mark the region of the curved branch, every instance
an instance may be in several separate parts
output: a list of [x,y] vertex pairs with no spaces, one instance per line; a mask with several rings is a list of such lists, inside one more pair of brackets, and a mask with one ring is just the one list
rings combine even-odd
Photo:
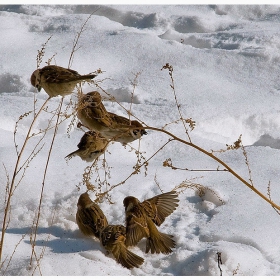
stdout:
[[213,154],[194,144],[190,142],[188,142],[165,130],[153,127],[149,127],[145,127],[145,130],[152,130],[162,132],[168,135],[173,138],[173,139],[182,143],[190,146],[196,149],[215,160],[223,166],[234,176],[240,181],[252,190],[262,198],[274,207],[280,211],[280,207],[271,200],[264,195],[259,191],[251,184],[246,181],[224,162]]

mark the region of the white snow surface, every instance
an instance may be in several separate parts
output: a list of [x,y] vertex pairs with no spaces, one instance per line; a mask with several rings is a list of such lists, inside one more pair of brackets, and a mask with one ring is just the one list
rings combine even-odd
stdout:
[[[90,5],[0,5],[0,103],[0,131],[1,229],[5,210],[7,181],[11,183],[17,157],[14,140],[15,127],[16,149],[20,150],[32,120],[33,112],[18,121],[20,116],[34,109],[34,98],[36,98],[36,112],[48,97],[44,90],[39,93],[30,85],[30,76],[37,66],[36,59],[38,52],[49,38],[40,68],[52,57],[52,64],[67,67],[75,37],[85,22],[85,28],[80,37],[71,68],[84,75],[100,68],[104,72],[98,75],[99,85],[148,126],[160,128],[180,118],[168,71],[161,68],[167,63],[173,67],[174,88],[183,118],[196,121],[194,130],[188,130],[192,143],[210,152],[224,149],[235,142],[241,134],[250,168],[250,174],[242,149],[213,153],[249,183],[251,179],[258,190],[268,197],[268,186],[271,199],[279,206],[280,152],[280,81],[279,77],[280,47],[280,5]],[[169,135],[151,130],[139,140],[129,144],[140,152],[147,160],[152,156],[147,168],[125,180],[133,171],[138,156],[129,148],[117,143],[111,144],[105,154],[110,174],[106,181],[112,185],[126,181],[109,192],[113,205],[105,199],[99,204],[111,224],[125,224],[123,199],[132,194],[141,201],[172,189],[184,182],[192,186],[179,193],[179,206],[160,227],[160,231],[174,235],[176,247],[170,255],[145,254],[145,240],[130,249],[146,260],[141,267],[129,270],[123,267],[101,247],[99,240],[83,237],[75,221],[77,199],[87,188],[82,183],[84,170],[89,164],[76,157],[66,162],[65,156],[76,149],[83,132],[69,118],[59,125],[46,174],[36,236],[35,256],[30,263],[32,252],[30,238],[34,238],[34,222],[37,216],[48,153],[54,130],[50,129],[37,149],[44,145],[29,164],[21,181],[20,172],[16,178],[17,186],[11,198],[10,220],[4,236],[1,275],[88,276],[130,275],[137,276],[219,276],[221,272],[225,276],[275,276],[280,274],[280,236],[277,229],[280,225],[280,216],[269,204],[230,173],[222,170],[221,164],[190,146],[176,141],[171,142],[153,156],[169,139]],[[33,127],[34,134],[47,127],[51,114],[43,111]],[[182,122],[168,125],[166,129],[178,137],[188,141]],[[28,141],[21,159],[22,165],[34,148],[40,136],[34,136]],[[117,102],[103,101],[109,111],[126,116],[126,112]],[[98,188],[98,173],[103,181],[102,155],[98,162],[99,173],[94,170],[91,181]],[[54,97],[47,103],[48,111],[56,110],[62,97]],[[174,166],[185,170],[174,170],[162,165],[170,157]],[[83,93],[98,89],[94,85],[83,85]],[[63,99],[63,109],[69,104],[71,96]],[[133,90],[134,75],[138,75],[137,84]],[[195,186],[199,186],[205,191],[201,196]],[[104,192],[109,186],[104,183],[100,188]],[[221,253],[222,264],[218,265],[218,253]],[[95,192],[90,192],[91,199],[95,199]],[[133,101],[131,106],[131,94],[134,89]]]

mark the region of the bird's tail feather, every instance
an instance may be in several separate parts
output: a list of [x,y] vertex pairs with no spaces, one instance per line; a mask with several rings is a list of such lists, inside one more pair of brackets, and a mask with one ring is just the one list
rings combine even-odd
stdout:
[[166,254],[172,253],[172,249],[170,248],[174,248],[176,246],[176,242],[171,238],[174,236],[158,232],[158,234],[151,236],[148,239],[147,237],[146,246],[146,252],[147,254],[150,250],[152,254],[157,253],[157,254],[161,253]]
[[77,150],[71,153],[66,156],[65,157],[65,158],[70,159],[74,156],[78,155],[76,153],[80,150]]
[[117,249],[112,251],[113,254],[117,261],[125,267],[129,269],[133,268],[134,267],[138,267],[143,264],[144,260],[143,258],[135,254],[126,248],[125,245],[122,244],[120,248]]

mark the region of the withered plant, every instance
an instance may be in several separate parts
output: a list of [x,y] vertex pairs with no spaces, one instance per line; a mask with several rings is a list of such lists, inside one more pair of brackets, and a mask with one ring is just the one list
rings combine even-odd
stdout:
[[[107,182],[106,185],[111,187],[107,188],[102,191],[102,186],[99,186],[98,198],[107,195],[115,188],[126,183],[127,180],[134,175],[138,174],[143,166],[147,168],[149,161],[167,145],[172,141],[177,141],[193,148],[213,159],[219,164],[217,168],[211,169],[195,169],[183,167],[176,167],[172,164],[172,160],[170,157],[163,162],[163,167],[168,167],[174,170],[199,171],[215,171],[219,172],[221,171],[230,173],[245,185],[255,192],[258,195],[276,209],[280,211],[280,206],[273,202],[271,198],[264,195],[254,186],[251,175],[251,171],[246,150],[242,143],[241,136],[232,144],[226,145],[226,148],[218,151],[208,151],[195,144],[191,141],[190,132],[195,129],[196,123],[192,118],[185,118],[181,111],[181,107],[178,100],[176,92],[173,74],[173,67],[168,63],[166,63],[161,70],[167,70],[171,80],[170,86],[174,95],[177,108],[180,117],[179,119],[167,124],[160,128],[149,126],[133,114],[131,107],[127,109],[119,102],[99,84],[95,84],[103,93],[109,96],[109,100],[116,102],[124,109],[129,116],[132,116],[145,125],[144,130],[151,130],[166,134],[170,137],[169,140],[150,157],[140,164],[136,164],[134,169],[131,174],[118,183],[113,185]],[[224,161],[214,154],[220,152],[224,152],[237,149],[242,149],[249,175],[249,181],[246,180],[236,172]],[[177,122],[182,122],[188,141],[180,138],[167,130],[168,126],[179,123]],[[132,96],[134,93],[135,87],[133,89]],[[138,78],[139,74],[135,77]],[[140,154],[144,153],[139,151]]]
[[[47,106],[50,97],[37,109],[37,97],[34,93],[34,109],[21,115],[15,124],[14,135],[14,143],[16,154],[16,162],[11,176],[4,164],[6,175],[5,201],[0,244],[0,269],[3,275],[4,275],[12,260],[17,247],[27,234],[30,234],[31,253],[30,258],[30,267],[33,276],[38,269],[40,275],[44,274],[41,270],[40,265],[44,255],[46,246],[39,252],[36,245],[38,231],[48,172],[49,163],[51,159],[53,147],[57,134],[59,125],[63,122],[70,119],[70,123],[67,130],[68,136],[77,122],[76,113],[80,106],[85,106],[78,101],[83,94],[82,87],[82,82],[77,87],[77,94],[78,102],[75,102],[71,96],[70,101],[66,106],[64,103],[64,97],[62,97],[56,109],[50,110]],[[280,206],[273,202],[271,198],[271,189],[269,183],[268,190],[268,197],[261,193],[254,185],[248,157],[246,150],[242,142],[241,136],[232,144],[226,145],[225,149],[217,151],[212,150],[208,151],[192,142],[191,137],[191,132],[196,128],[196,122],[191,118],[184,117],[176,91],[175,80],[173,74],[173,66],[167,63],[160,70],[167,70],[170,78],[170,86],[175,102],[179,116],[173,121],[160,128],[150,126],[136,116],[133,112],[133,102],[138,82],[141,72],[135,73],[132,82],[131,101],[127,109],[112,95],[105,89],[101,86],[102,80],[96,81],[92,81],[92,85],[101,91],[110,101],[115,102],[125,111],[130,121],[132,117],[139,121],[144,127],[145,130],[150,130],[167,135],[170,138],[147,158],[144,151],[141,150],[141,140],[138,140],[138,147],[136,148],[128,144],[124,147],[129,152],[135,154],[135,163],[131,168],[131,173],[120,181],[114,184],[111,183],[111,166],[106,157],[108,151],[98,158],[85,168],[84,172],[81,176],[81,183],[76,187],[80,188],[84,187],[95,194],[96,202],[106,201],[113,204],[112,190],[121,186],[125,186],[126,182],[132,177],[138,175],[142,172],[146,176],[148,172],[149,166],[155,156],[163,151],[166,146],[172,142],[179,142],[198,151],[203,154],[211,158],[219,164],[217,168],[209,169],[195,169],[183,166],[183,167],[174,166],[170,156],[163,163],[163,168],[170,168],[170,172],[175,172],[178,170],[188,171],[215,172],[229,172],[243,184],[249,188],[272,206],[276,211],[280,211]],[[30,164],[45,147],[47,147],[47,157],[44,165],[43,176],[41,184],[39,200],[33,223],[30,228],[30,232],[25,234],[16,245],[14,250],[11,256],[5,256],[3,261],[3,247],[5,238],[5,234],[11,220],[11,202],[14,194],[29,170]],[[225,161],[220,159],[216,154],[238,149],[242,149],[250,180],[246,180],[231,168]],[[223,200],[219,197],[217,193],[211,189],[186,178],[184,182],[172,188],[179,193],[189,189],[195,190],[198,196],[203,197],[206,191],[210,191],[213,194],[224,204]],[[30,123],[28,131],[22,144],[20,145],[17,140],[17,133],[18,125],[24,119],[29,119]],[[74,39],[73,45],[68,64],[68,69],[72,64],[75,52],[79,49],[78,42],[92,13],[84,23]],[[183,124],[184,132],[187,140],[182,139],[168,130],[170,126]],[[38,132],[34,130],[34,125],[42,113],[48,121],[46,127],[40,128]],[[51,37],[50,37],[38,52],[37,59],[37,68],[39,68],[45,54],[45,48]],[[52,131],[52,138],[49,144],[44,141],[47,131]],[[31,138],[34,142],[30,152],[27,156],[25,152]],[[54,55],[45,63],[50,64],[55,55]],[[103,73],[99,68],[96,73]],[[218,261],[219,265],[223,263]]]

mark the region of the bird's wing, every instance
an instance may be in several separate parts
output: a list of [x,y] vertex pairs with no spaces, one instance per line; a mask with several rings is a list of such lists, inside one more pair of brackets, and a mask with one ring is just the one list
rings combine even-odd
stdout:
[[98,235],[100,231],[108,225],[108,222],[106,217],[103,212],[98,206],[96,208],[93,204],[91,207],[85,208],[81,211],[80,210],[80,215],[83,221],[84,225],[90,228]]
[[176,208],[178,205],[179,200],[177,199],[178,195],[175,191],[171,191],[171,192],[164,193],[154,197],[146,200],[141,203],[141,205],[144,209],[147,215],[148,216],[152,219],[155,224],[159,226],[164,222],[165,218],[171,214]]
[[134,210],[134,211],[127,214],[126,221],[126,245],[129,246],[133,246],[137,244],[142,238],[149,236],[149,231],[146,219],[142,212],[138,209]]
[[112,126],[113,121],[110,116],[102,102],[101,99],[100,95],[94,96],[96,95],[85,95],[80,101],[78,105],[78,110],[82,110],[84,115],[88,118],[97,121],[100,125],[108,127]]

